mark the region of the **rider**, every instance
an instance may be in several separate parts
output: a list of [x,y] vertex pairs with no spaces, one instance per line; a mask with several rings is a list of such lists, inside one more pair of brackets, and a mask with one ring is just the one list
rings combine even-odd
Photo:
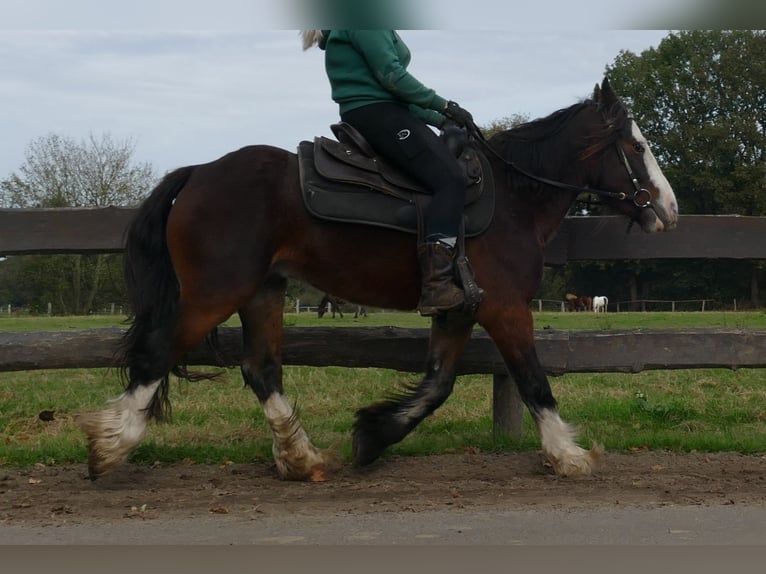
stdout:
[[462,127],[474,124],[471,114],[456,103],[442,98],[407,72],[411,52],[395,30],[307,30],[302,32],[304,50],[316,45],[325,51],[325,69],[330,82],[332,99],[339,104],[340,119],[358,130],[377,152],[430,190],[433,195],[425,216],[425,241],[418,245],[418,256],[421,272],[421,295],[418,307],[421,314],[429,316],[461,307],[464,302],[464,292],[455,283],[454,262],[456,242],[461,223],[466,184],[464,175],[456,159],[445,144],[428,125],[442,129],[447,118]]

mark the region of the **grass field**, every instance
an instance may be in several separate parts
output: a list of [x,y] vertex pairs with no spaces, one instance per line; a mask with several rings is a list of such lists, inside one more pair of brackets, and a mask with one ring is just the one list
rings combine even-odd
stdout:
[[[563,417],[581,428],[581,443],[601,442],[609,451],[640,448],[713,451],[766,452],[766,388],[763,370],[700,369],[619,374],[573,374],[550,378]],[[24,466],[36,463],[81,462],[86,458],[85,440],[74,423],[75,413],[98,408],[122,391],[116,373],[103,369],[60,370],[0,373],[0,465]],[[217,380],[193,383],[174,381],[170,389],[175,411],[172,424],[152,425],[146,438],[132,459],[144,463],[190,460],[203,463],[238,462],[270,459],[271,437],[254,394],[243,386],[238,369],[227,369]],[[318,446],[332,448],[348,459],[350,455],[350,434],[355,410],[379,399],[402,383],[417,381],[419,376],[382,369],[285,367],[285,390],[295,404],[311,437]],[[483,451],[539,449],[539,438],[529,416],[525,414],[525,436],[519,441],[493,438],[491,412],[491,376],[461,376],[449,401],[390,452],[413,456],[476,449]],[[546,326],[561,330],[708,327],[766,329],[766,314],[761,312],[623,313],[601,314],[535,313],[537,329]],[[123,316],[12,318],[0,317],[0,332],[84,329],[125,325]],[[316,314],[285,315],[286,325],[428,327],[428,321],[413,313],[375,313],[366,318],[316,318]],[[54,410],[54,419],[45,423],[38,415],[43,411]]]
[[[549,312],[533,312],[537,329],[548,327],[561,330],[613,330],[639,328],[650,329],[709,327],[732,328],[766,329],[766,311],[746,312],[716,311],[694,312],[629,312],[598,314],[590,312],[573,313]],[[75,317],[11,316],[0,314],[0,332],[51,331],[64,331],[110,327],[125,327],[127,318],[119,315],[99,315]],[[352,313],[344,313],[344,318],[327,316],[319,319],[315,313],[285,313],[284,318],[285,326],[395,326],[413,328],[430,326],[430,321],[414,312],[377,312],[361,318],[354,318]],[[232,317],[225,325],[239,325],[238,317]]]

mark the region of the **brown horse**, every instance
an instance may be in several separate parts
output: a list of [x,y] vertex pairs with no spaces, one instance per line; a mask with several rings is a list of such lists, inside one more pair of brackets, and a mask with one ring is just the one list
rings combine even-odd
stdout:
[[578,296],[574,302],[574,307],[576,311],[588,311],[592,309],[592,303],[593,299],[588,296]]
[[[89,472],[93,478],[111,470],[125,460],[144,435],[149,419],[165,414],[168,408],[168,374],[189,375],[182,366],[185,355],[234,312],[240,315],[245,349],[240,372],[259,400],[274,436],[273,453],[279,474],[286,479],[320,480],[326,476],[329,455],[314,447],[282,388],[283,310],[287,277],[295,277],[348,300],[380,308],[415,309],[420,292],[415,235],[391,229],[326,221],[311,216],[302,203],[297,154],[263,145],[246,147],[207,164],[181,168],[167,175],[141,206],[126,236],[125,267],[135,317],[123,341],[123,358],[128,379],[126,391],[100,411],[81,415],[80,423],[89,440]],[[483,148],[491,164],[495,186],[494,218],[485,233],[466,239],[465,249],[484,297],[475,314],[455,312],[433,317],[424,379],[417,385],[357,412],[353,433],[353,461],[360,466],[375,461],[389,445],[399,442],[450,396],[456,377],[456,366],[476,321],[491,335],[537,426],[543,451],[559,475],[588,475],[599,459],[600,448],[581,449],[572,428],[560,418],[555,398],[536,354],[530,303],[538,289],[543,272],[543,249],[580,192],[594,193],[647,232],[671,230],[677,222],[677,201],[633,118],[605,80],[589,99],[492,137]]]

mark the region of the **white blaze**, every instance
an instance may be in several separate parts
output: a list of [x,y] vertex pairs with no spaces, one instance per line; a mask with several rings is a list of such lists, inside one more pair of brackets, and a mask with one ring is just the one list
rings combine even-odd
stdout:
[[663,222],[670,228],[674,227],[677,222],[678,214],[678,209],[676,197],[670,184],[667,180],[660,168],[651,150],[641,132],[635,121],[632,124],[632,134],[636,141],[643,144],[645,148],[644,156],[644,164],[651,183],[659,192],[659,200],[654,206]]

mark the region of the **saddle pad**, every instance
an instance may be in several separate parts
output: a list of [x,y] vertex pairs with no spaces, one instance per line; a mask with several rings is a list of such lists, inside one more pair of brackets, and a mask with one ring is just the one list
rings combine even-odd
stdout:
[[[303,141],[298,146],[299,169],[303,200],[308,211],[316,217],[326,220],[376,226],[415,234],[419,231],[414,194],[401,189],[384,193],[370,186],[329,180],[321,175],[315,167],[315,142]],[[490,166],[482,154],[478,154],[483,173],[482,182],[482,193],[464,209],[465,237],[471,237],[483,233],[491,222],[494,211],[494,184]],[[427,205],[432,197],[418,193],[422,204]]]

